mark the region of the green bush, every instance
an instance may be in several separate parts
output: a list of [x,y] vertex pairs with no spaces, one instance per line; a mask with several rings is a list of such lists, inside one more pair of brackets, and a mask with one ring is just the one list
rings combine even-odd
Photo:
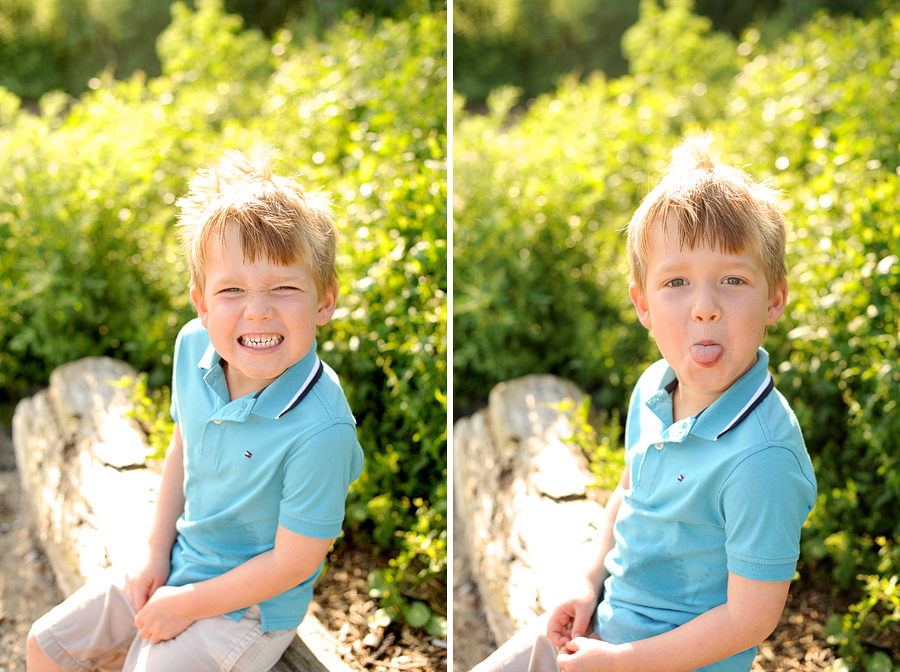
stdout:
[[[488,116],[466,115],[458,100],[454,140],[454,405],[460,411],[484,403],[488,389],[503,379],[532,372],[554,372],[573,379],[591,393],[601,411],[624,413],[630,388],[648,360],[658,356],[628,303],[623,227],[667,163],[670,150],[691,129],[711,129],[725,161],[745,167],[756,179],[773,179],[782,188],[790,232],[788,248],[790,295],[787,313],[770,331],[766,343],[779,386],[797,413],[819,479],[819,501],[803,532],[800,572],[860,597],[858,604],[831,624],[832,639],[851,669],[886,669],[884,647],[899,637],[895,577],[900,575],[900,462],[895,451],[900,422],[896,407],[900,384],[900,150],[895,129],[900,128],[900,16],[892,10],[870,21],[822,16],[772,47],[761,44],[759,31],[751,27],[739,40],[715,32],[681,0],[673,0],[663,10],[651,1],[641,4],[641,19],[622,40],[632,69],[626,77],[565,82],[554,94],[541,97],[513,124],[505,116],[517,93],[495,92]],[[900,664],[895,646],[890,664]]]
[[[138,70],[155,77],[161,73],[162,56],[158,57],[155,49],[157,39],[169,23],[172,0],[5,0],[0,7],[0,85],[30,101],[36,101],[48,92],[59,89],[77,97],[88,89],[90,80],[107,70],[119,79],[125,79]],[[440,12],[447,6],[443,2],[427,0],[225,0],[225,11],[244,18],[245,23],[271,37],[286,25],[294,26],[295,33],[323,38],[328,29],[341,22],[345,14],[358,13],[380,18],[389,17],[402,18],[414,12]],[[192,10],[203,3],[189,0],[187,6]]]
[[528,97],[536,96],[554,87],[559,79],[573,72],[586,73],[599,69],[614,75],[625,73],[626,63],[618,47],[622,33],[638,19],[636,3],[607,0],[580,0],[562,3],[545,0],[504,0],[500,2],[485,0],[455,0],[454,5],[454,88],[472,101],[483,102],[491,90],[504,86],[520,87]]
[[169,383],[174,336],[193,313],[187,293],[188,276],[174,229],[176,201],[197,169],[213,161],[226,146],[247,150],[256,139],[272,143],[282,150],[281,174],[296,175],[309,188],[323,187],[333,197],[343,238],[339,256],[339,311],[318,337],[324,358],[338,371],[356,416],[367,463],[348,500],[347,534],[370,538],[393,559],[384,579],[392,592],[392,616],[408,612],[417,623],[424,619],[431,631],[441,631],[446,601],[446,194],[446,17],[442,12],[412,15],[401,21],[348,17],[318,40],[296,41],[288,28],[269,38],[225,14],[217,0],[200,0],[195,12],[176,2],[171,25],[161,37],[162,76],[116,81],[105,74],[78,101],[56,93],[41,98],[41,116],[18,111],[15,96],[0,95],[0,239],[0,387],[9,399],[46,380],[54,366],[84,356],[105,354],[124,359],[146,374],[150,389]]
[[[634,73],[634,50],[620,49],[621,37],[638,19],[638,3],[609,0],[571,0],[565,3],[545,0],[454,0],[454,89],[465,96],[470,105],[481,107],[492,90],[510,86],[521,89],[527,99],[556,89],[562,79],[572,75],[588,78],[598,69],[608,77],[618,77],[628,72]],[[820,10],[875,19],[889,6],[897,6],[896,0],[731,0],[698,0],[696,7],[697,18],[723,32],[720,39],[741,35],[752,23],[767,44],[771,44],[812,18]],[[651,52],[668,49],[670,42],[641,42],[641,51]],[[679,60],[669,58],[668,62],[676,67],[683,65]],[[716,50],[706,50],[707,55],[716,58]],[[653,6],[662,6],[665,2],[658,0]],[[719,40],[719,34],[707,36]],[[646,6],[641,14],[646,20]]]
[[90,79],[109,67],[125,76],[139,68],[152,75],[159,75],[159,63],[154,51],[155,39],[169,21],[169,6],[172,0],[117,0],[98,2],[83,0],[11,0],[0,7],[0,85],[32,101],[52,90],[61,90],[77,95],[86,90]]

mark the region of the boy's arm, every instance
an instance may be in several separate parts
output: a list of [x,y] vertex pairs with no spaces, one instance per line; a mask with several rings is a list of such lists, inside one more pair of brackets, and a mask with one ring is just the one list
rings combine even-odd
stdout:
[[570,597],[552,610],[547,629],[547,635],[556,646],[562,646],[572,639],[586,635],[598,601],[602,584],[608,576],[604,563],[605,558],[615,545],[614,526],[618,511],[625,493],[630,487],[630,473],[626,465],[617,487],[605,505],[599,524],[598,534],[592,543],[582,547],[577,555],[576,565],[571,572],[565,572],[570,576],[584,577],[581,581],[569,586]]
[[177,535],[175,526],[184,509],[185,502],[183,488],[183,444],[180,425],[176,423],[164,463],[159,495],[148,540],[148,552],[143,568],[132,581],[132,587],[136,609],[140,610],[157,589],[165,583],[169,576],[171,551]]
[[606,670],[626,671],[683,672],[714,663],[757,645],[772,633],[779,622],[787,597],[790,581],[774,582],[755,581],[729,573],[727,602],[664,634],[629,644],[615,646],[596,640],[581,639],[571,642],[559,654],[558,661],[563,672],[602,672]]
[[136,616],[135,625],[140,629],[142,637],[155,643],[173,638],[195,621],[228,613],[260,603],[299,585],[316,571],[329,549],[333,539],[315,539],[292,532],[278,525],[274,549],[254,557],[228,572],[213,579],[180,587],[165,587],[157,591],[152,598]]

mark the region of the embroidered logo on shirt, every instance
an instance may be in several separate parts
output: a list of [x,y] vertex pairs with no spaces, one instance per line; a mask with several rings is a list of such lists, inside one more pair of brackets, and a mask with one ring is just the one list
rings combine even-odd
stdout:
[[244,455],[248,458],[252,458],[252,453],[249,451],[245,451]]
[[684,480],[684,476],[682,475],[681,474],[678,478],[679,483],[680,482]]

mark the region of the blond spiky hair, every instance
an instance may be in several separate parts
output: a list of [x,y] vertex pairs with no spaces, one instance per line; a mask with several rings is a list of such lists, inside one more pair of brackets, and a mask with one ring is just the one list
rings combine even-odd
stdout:
[[321,297],[329,284],[336,281],[335,260],[337,233],[329,203],[321,192],[308,192],[294,180],[272,174],[278,155],[275,148],[257,143],[247,155],[229,149],[214,166],[199,171],[189,184],[188,194],[177,201],[180,233],[190,268],[192,284],[202,291],[205,285],[206,251],[208,242],[214,235],[223,240],[226,226],[232,222],[237,228],[237,234],[245,259],[251,262],[263,258],[282,265],[305,263],[313,274]]
[[645,291],[646,263],[650,253],[650,235],[654,226],[661,226],[664,232],[671,215],[676,218],[680,245],[692,249],[703,245],[730,253],[758,251],[771,295],[786,278],[785,257],[786,224],[777,193],[768,183],[757,183],[744,171],[718,162],[718,157],[712,149],[713,136],[709,133],[687,138],[672,154],[672,160],[659,184],[646,196],[628,226],[627,246],[633,281],[641,291]]

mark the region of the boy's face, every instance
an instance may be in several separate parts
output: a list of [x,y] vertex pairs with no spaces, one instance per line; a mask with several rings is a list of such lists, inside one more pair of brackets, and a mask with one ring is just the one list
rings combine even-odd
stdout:
[[765,333],[765,327],[778,319],[786,308],[787,288],[784,283],[771,293],[759,254],[748,252],[731,254],[704,246],[695,249],[679,248],[678,224],[673,215],[664,230],[660,225],[653,228],[644,291],[632,283],[630,293],[642,324],[652,331],[663,356],[676,373],[679,381],[675,400],[676,420],[693,415],[711,404],[756,363],[758,349]]
[[232,399],[260,391],[308,353],[316,336],[316,328],[327,323],[335,310],[338,289],[332,284],[328,287],[323,296],[319,296],[313,273],[302,263],[284,266],[262,258],[249,264],[245,259],[234,226],[227,225],[223,241],[214,237],[208,243],[205,288],[191,287],[191,295],[202,323],[207,329],[214,348],[224,361],[229,391]]

